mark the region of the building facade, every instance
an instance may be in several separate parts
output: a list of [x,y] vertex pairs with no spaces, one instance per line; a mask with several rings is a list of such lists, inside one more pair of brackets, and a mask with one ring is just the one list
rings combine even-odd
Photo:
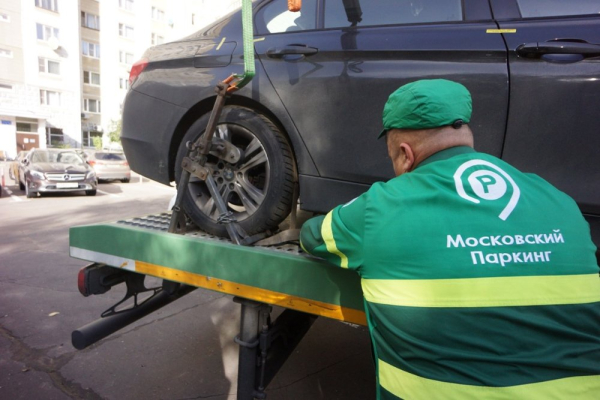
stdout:
[[129,72],[133,63],[139,59],[148,47],[185,37],[241,5],[239,0],[0,0],[0,152],[10,156],[35,147],[43,148],[60,146],[78,148],[94,147],[101,141],[105,146],[109,143],[108,132],[115,129],[120,119],[123,100],[128,89]]

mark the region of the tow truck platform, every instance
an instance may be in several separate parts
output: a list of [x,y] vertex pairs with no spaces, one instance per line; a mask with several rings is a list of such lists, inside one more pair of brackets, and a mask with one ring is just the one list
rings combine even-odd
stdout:
[[[201,288],[234,296],[233,300],[241,305],[240,334],[234,339],[240,346],[238,373],[238,399],[266,398],[265,388],[318,316],[353,324],[367,325],[359,276],[352,271],[331,266],[322,260],[304,253],[297,244],[288,243],[271,246],[239,246],[226,239],[214,236],[188,225],[185,234],[167,233],[172,213],[162,213],[112,222],[70,228],[70,256],[93,263],[80,271],[78,281],[80,291],[85,295],[104,293],[117,284],[126,283],[128,292],[122,302],[133,299],[134,306],[121,310],[121,302],[103,312],[101,318],[73,332],[72,339],[74,347],[82,349],[197,288]],[[162,287],[146,288],[143,282],[146,275],[163,279]],[[273,322],[270,317],[272,306],[284,307],[285,311]],[[143,301],[138,301],[138,294],[150,292]]]

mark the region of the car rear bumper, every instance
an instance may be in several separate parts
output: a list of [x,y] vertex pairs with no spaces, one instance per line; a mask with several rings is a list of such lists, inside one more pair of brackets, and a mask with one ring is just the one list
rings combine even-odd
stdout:
[[121,142],[130,167],[134,171],[153,180],[166,184],[171,181],[169,174],[169,154],[172,137],[177,125],[187,110],[175,105],[146,95],[131,89],[126,97],[122,120],[122,129]]

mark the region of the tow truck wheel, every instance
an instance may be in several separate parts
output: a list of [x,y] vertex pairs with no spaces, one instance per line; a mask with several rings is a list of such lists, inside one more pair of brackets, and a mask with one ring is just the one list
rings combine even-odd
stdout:
[[[223,109],[219,123],[215,132],[215,136],[230,142],[243,151],[243,157],[235,164],[228,163],[212,155],[208,156],[207,165],[211,168],[215,182],[232,215],[249,235],[275,228],[287,217],[291,210],[293,191],[297,178],[295,163],[290,145],[279,129],[267,118],[251,109],[235,106],[228,106]],[[204,181],[192,176],[182,202],[185,212],[202,230],[220,236],[227,237],[227,232],[225,226],[217,222],[220,215]],[[179,147],[175,167],[176,180],[179,181],[182,170],[181,166],[183,158],[187,154],[186,143],[196,141],[204,132],[207,126],[210,114],[206,114],[196,121],[186,133]]]

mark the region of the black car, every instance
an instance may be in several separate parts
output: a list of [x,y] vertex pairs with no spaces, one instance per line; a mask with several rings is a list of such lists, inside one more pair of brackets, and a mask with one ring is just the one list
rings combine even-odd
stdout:
[[[287,11],[287,0],[255,1],[254,19],[256,75],[252,82],[228,99],[216,135],[245,150],[245,158],[235,165],[211,158],[215,179],[229,206],[250,233],[277,225],[290,211],[295,181],[299,183],[301,208],[321,213],[364,192],[374,181],[391,179],[393,171],[386,154],[385,142],[375,140],[381,128],[381,112],[388,95],[399,86],[418,79],[444,78],[463,83],[473,95],[474,111],[471,123],[477,150],[498,156],[524,171],[536,173],[573,197],[591,224],[596,244],[600,244],[600,75],[600,2],[589,0],[555,1],[529,0],[389,0],[382,1],[304,0],[301,14]],[[131,71],[131,86],[124,105],[122,143],[132,170],[165,184],[178,179],[186,143],[202,135],[215,99],[214,85],[234,73],[243,73],[242,22],[239,10],[183,40],[150,48]],[[203,182],[192,181],[183,205],[190,216],[206,230],[219,234],[225,233],[214,204]]]

